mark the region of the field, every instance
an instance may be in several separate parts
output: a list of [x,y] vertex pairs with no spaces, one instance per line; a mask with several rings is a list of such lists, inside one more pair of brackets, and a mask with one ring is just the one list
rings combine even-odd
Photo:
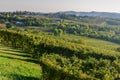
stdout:
[[[78,36],[70,34],[64,34],[66,35],[61,35],[63,36],[59,37],[52,36],[54,38],[62,40],[69,42],[80,44],[85,45],[91,47],[99,48],[100,49],[113,51],[118,52],[116,49],[120,47],[120,45],[116,43],[108,41],[97,39],[86,37],[82,36]],[[43,36],[43,33],[38,34],[36,35],[41,35],[42,34]],[[47,37],[52,37],[51,36],[49,36]],[[45,35],[45,34],[44,33],[44,35]]]
[[120,47],[120,45],[112,42],[102,40],[90,38],[82,36],[68,35],[65,35],[61,36],[61,40],[62,38],[63,40],[71,42],[80,44],[82,39],[82,43],[87,46],[91,47],[95,47],[101,49],[109,50],[112,51],[116,51],[117,48]]
[[36,62],[30,58],[29,55],[30,54],[20,52],[20,50],[12,49],[14,48],[3,46],[5,45],[0,44],[0,80],[41,80],[41,76],[42,72],[41,74],[41,69],[38,63],[34,63]]

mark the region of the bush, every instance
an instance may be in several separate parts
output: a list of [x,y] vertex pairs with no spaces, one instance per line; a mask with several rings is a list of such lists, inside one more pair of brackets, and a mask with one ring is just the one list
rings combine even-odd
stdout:
[[120,52],[120,47],[119,48],[118,46],[117,51]]

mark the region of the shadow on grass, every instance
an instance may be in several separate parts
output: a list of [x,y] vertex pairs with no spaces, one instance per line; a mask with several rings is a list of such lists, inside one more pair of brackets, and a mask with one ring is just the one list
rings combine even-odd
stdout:
[[0,49],[1,51],[0,52],[3,54],[8,54],[6,55],[0,55],[0,57],[2,57],[10,59],[14,59],[23,61],[30,62],[38,64],[40,63],[36,60],[31,58],[30,54],[27,54],[22,52],[18,50],[10,49]]
[[23,51],[17,50],[16,51],[14,47],[14,49],[9,48],[11,49],[7,48],[9,49],[5,48],[0,48],[0,50],[6,51],[10,52],[8,51],[12,52],[16,52],[23,53]]
[[11,74],[10,77],[11,75],[14,79],[15,80],[42,80],[42,79],[34,77],[21,75],[19,74]]
[[30,54],[20,53],[12,52],[0,51],[2,53],[15,56],[25,57],[28,58],[26,57],[30,58],[31,57]]
[[15,57],[7,56],[0,55],[0,57],[11,59],[19,60],[29,62],[38,64],[40,63],[36,60],[30,58],[24,59],[19,58]]

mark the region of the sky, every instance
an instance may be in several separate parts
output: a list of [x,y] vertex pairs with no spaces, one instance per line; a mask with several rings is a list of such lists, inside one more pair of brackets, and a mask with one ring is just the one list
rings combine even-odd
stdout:
[[120,14],[120,0],[0,0],[0,11],[27,11],[42,12],[51,12],[66,11],[79,11],[77,12],[83,11],[88,12],[92,11],[105,12],[119,12]]

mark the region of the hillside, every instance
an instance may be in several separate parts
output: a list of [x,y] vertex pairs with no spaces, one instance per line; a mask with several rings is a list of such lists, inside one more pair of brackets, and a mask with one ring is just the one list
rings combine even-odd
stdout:
[[33,62],[35,61],[31,59],[29,54],[21,52],[20,50],[14,49],[12,47],[8,47],[7,45],[7,47],[4,45],[0,44],[0,80],[41,80],[41,70],[40,66],[36,63]]
[[[62,80],[60,79],[67,80],[94,80],[92,79],[96,80],[100,79],[105,80],[112,80],[116,79],[120,77],[120,66],[119,59],[120,61],[120,56],[118,51],[116,51],[115,47],[120,45],[118,45],[108,42],[102,41],[98,41],[94,39],[89,40],[87,37],[88,41],[83,40],[85,39],[84,37],[78,38],[80,37],[68,35],[63,37],[64,36],[54,36],[51,34],[44,33],[40,34],[39,32],[39,35],[35,33],[30,33],[18,32],[14,30],[0,30],[0,36],[1,42],[8,45],[13,46],[16,48],[19,48],[21,51],[29,53],[30,57],[26,59],[28,60],[26,61],[31,61],[31,57],[32,58],[38,61],[42,68],[42,78],[45,80]],[[104,48],[106,48],[101,46],[107,46],[105,45],[109,45],[113,46],[113,48],[108,46],[105,50]],[[41,69],[39,66],[40,70],[36,70],[39,71],[40,71],[39,75],[41,78],[40,73],[41,75]],[[14,56],[16,60],[16,58],[18,56]],[[29,76],[33,76],[34,72],[33,74]],[[94,44],[98,44],[98,48],[97,45]],[[5,55],[4,53],[3,57]],[[20,60],[22,60],[21,57]],[[24,70],[24,68],[21,69]],[[104,45],[99,45],[102,44]]]
[[120,42],[120,19],[104,18],[98,17],[80,16],[71,15],[58,13],[48,13],[44,14],[32,12],[10,12],[4,13],[6,12],[1,12],[0,19],[0,23],[6,25],[6,28],[9,29],[21,31],[21,27],[23,31],[28,31],[30,30],[39,31],[37,32],[41,31],[50,33],[54,34],[55,33],[59,33],[59,30],[63,35],[63,33],[72,34],[80,36],[84,36],[92,38],[104,40],[114,42],[119,44]]
[[[12,49],[8,47],[5,47],[5,50],[3,45],[1,45],[1,59],[6,58],[7,58],[7,60],[2,60],[6,62],[8,61],[10,62],[15,61],[15,66],[12,66],[11,63],[9,65],[16,70],[12,73],[13,70],[9,72],[9,69],[8,71],[4,68],[9,74],[6,74],[8,73],[4,73],[7,75],[12,74],[18,74],[15,76],[11,76],[10,78],[11,80],[18,79],[33,79],[38,80],[42,77],[45,80],[114,80],[120,77],[120,23],[120,19],[103,18],[99,17],[94,17],[82,16],[84,17],[79,16],[63,14],[58,13],[52,14],[44,14],[25,12],[16,12],[12,13],[12,12],[8,13],[2,12],[0,18],[0,23],[5,25],[7,29],[0,29],[0,42],[8,46],[14,47],[16,49]],[[24,65],[18,65],[18,64],[22,64],[22,62],[26,63],[24,67]],[[16,66],[20,66],[17,69]],[[7,80],[8,77],[6,76],[5,76]],[[20,75],[20,77],[16,77],[18,75],[18,76]],[[29,73],[29,72],[33,72],[34,73]],[[4,78],[4,75],[1,76]],[[8,60],[9,57],[10,60]],[[18,49],[20,50],[15,50]],[[41,67],[38,66],[40,65]],[[5,66],[0,66],[3,67]],[[19,72],[22,71],[24,72]]]
[[68,35],[64,35],[59,38],[62,39],[66,41],[79,44],[83,44],[90,47],[95,47],[101,49],[109,50],[113,51],[118,52],[117,49],[118,47],[119,49],[120,45],[112,42],[102,40],[91,38],[86,37],[82,36]]

